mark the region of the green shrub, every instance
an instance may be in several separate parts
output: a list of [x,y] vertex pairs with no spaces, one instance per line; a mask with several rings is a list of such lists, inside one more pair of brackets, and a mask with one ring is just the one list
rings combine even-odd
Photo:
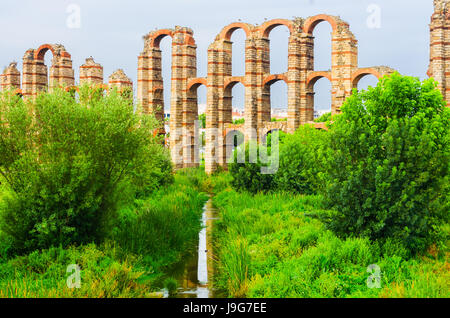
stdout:
[[270,148],[263,145],[257,145],[253,142],[249,142],[242,147],[238,147],[233,154],[233,160],[229,165],[229,172],[232,177],[231,186],[238,191],[246,191],[255,194],[259,192],[269,192],[273,187],[274,173],[263,173],[264,167],[268,167],[270,163],[263,163],[261,160],[261,151],[264,151],[270,155]]
[[330,112],[324,114],[320,117],[315,119],[314,122],[319,123],[328,122],[330,121],[332,117],[332,113]]
[[153,116],[145,116],[135,113],[131,101],[114,91],[106,96],[100,95],[88,87],[81,87],[78,102],[70,93],[58,88],[53,92],[40,94],[35,101],[25,101],[7,92],[0,95],[0,171],[13,195],[4,197],[0,213],[0,229],[12,238],[14,250],[24,252],[61,245],[82,244],[101,240],[105,237],[116,214],[118,198],[122,196],[124,187],[121,183],[128,179],[135,192],[148,193],[166,180],[171,170],[168,154],[159,146],[160,140],[151,134],[158,126]]
[[330,228],[340,236],[367,236],[374,240],[390,239],[405,246],[412,252],[424,250],[437,239],[440,226],[448,221],[449,201],[449,173],[450,151],[449,144],[450,112],[433,80],[427,80],[422,83],[416,78],[402,76],[397,73],[381,79],[377,87],[360,92],[356,92],[346,100],[342,108],[342,114],[336,118],[329,132],[330,136],[329,146],[322,152],[326,174],[327,185],[324,195],[327,206],[335,211],[327,221]]
[[282,141],[280,148],[280,165],[278,171],[275,176],[274,184],[274,188],[279,191],[284,191],[302,194],[311,194],[315,193],[320,184],[320,174],[321,170],[318,153],[321,145],[327,142],[327,132],[315,129],[314,127],[307,125],[303,125],[292,135],[287,135]]

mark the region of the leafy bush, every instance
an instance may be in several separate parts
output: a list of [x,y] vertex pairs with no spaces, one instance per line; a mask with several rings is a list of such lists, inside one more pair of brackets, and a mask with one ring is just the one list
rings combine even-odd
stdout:
[[262,163],[260,155],[262,151],[270,155],[270,148],[263,145],[257,145],[252,142],[244,144],[244,147],[239,147],[234,151],[233,160],[229,165],[229,171],[232,178],[231,184],[234,189],[238,191],[247,191],[255,194],[259,192],[267,192],[271,190],[273,186],[274,174],[270,173],[264,174],[262,169],[268,167],[269,163]]
[[303,125],[292,135],[287,135],[282,141],[280,149],[280,166],[278,171],[275,176],[274,184],[274,188],[279,191],[285,191],[303,194],[314,194],[320,184],[320,173],[321,169],[318,154],[321,145],[327,142],[327,133],[308,125]]
[[80,89],[78,102],[70,92],[58,89],[51,93],[41,93],[35,101],[25,101],[7,92],[0,95],[0,171],[12,192],[11,196],[4,197],[0,213],[0,229],[12,238],[14,249],[23,252],[53,246],[89,243],[104,238],[116,213],[118,199],[123,193],[123,180],[129,180],[136,192],[149,192],[165,181],[172,170],[169,158],[152,133],[158,126],[154,117],[140,115],[134,112],[132,102],[114,91],[106,96],[98,94],[87,86]]
[[[139,282],[144,273],[130,264],[137,261],[132,257],[122,258],[119,251],[111,246],[97,247],[93,243],[82,247],[56,248],[34,252],[26,256],[20,256],[0,264],[0,298],[115,298],[124,297],[128,298],[141,297],[150,297],[152,289],[151,284]],[[71,273],[67,273],[67,267],[72,264],[77,264],[80,268],[80,288],[68,288],[67,280]]]
[[331,120],[332,116],[332,114],[333,113],[329,112],[324,114],[318,118],[315,119],[314,122],[319,123],[327,122]]
[[322,153],[325,162],[327,186],[324,193],[327,206],[335,211],[327,221],[330,228],[341,236],[357,235],[367,236],[374,240],[389,238],[402,244],[413,252],[423,250],[437,239],[440,225],[448,221],[449,201],[449,171],[450,153],[449,144],[450,112],[433,80],[427,80],[422,83],[416,78],[402,76],[397,73],[381,79],[377,87],[361,92],[356,92],[346,100],[342,108],[342,114],[336,118],[330,130],[330,145]]

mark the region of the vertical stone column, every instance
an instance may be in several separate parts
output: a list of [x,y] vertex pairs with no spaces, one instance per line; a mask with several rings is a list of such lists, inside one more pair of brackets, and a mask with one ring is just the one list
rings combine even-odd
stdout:
[[450,106],[450,0],[434,0],[434,14],[432,15],[430,27],[430,64],[428,72],[429,76],[434,78],[438,82],[438,86],[447,102],[447,106]]
[[9,66],[5,68],[3,72],[0,76],[0,91],[3,91],[11,89],[20,89],[20,72],[17,68],[17,62],[12,62]]
[[176,27],[174,35],[174,44],[179,46],[181,56],[177,59],[182,63],[179,65],[174,64],[173,69],[180,69],[182,82],[180,82],[181,86],[177,92],[172,92],[172,94],[182,94],[182,107],[183,151],[183,167],[197,167],[199,164],[199,142],[198,127],[195,126],[195,122],[198,118],[198,106],[197,102],[193,103],[189,103],[188,79],[197,77],[197,57],[196,52],[197,48],[193,36],[193,32],[191,29],[187,28]]
[[314,90],[307,86],[307,79],[309,72],[314,71],[314,37],[310,34],[304,33],[299,36],[299,62],[296,66],[292,66],[295,75],[293,78],[294,83],[292,84],[295,98],[296,99],[291,102],[299,104],[299,115],[294,122],[295,124],[288,122],[288,131],[292,133],[301,125],[313,120],[314,114]]
[[[49,88],[52,89],[56,87],[60,87],[64,86],[67,87],[71,87],[75,85],[74,71],[72,65],[71,55],[67,52],[63,46],[58,44],[52,46],[52,50],[51,50],[53,54],[52,65],[50,68],[49,84]],[[38,63],[42,63],[46,69],[46,67],[43,60]]]
[[340,108],[347,97],[351,95],[353,87],[351,79],[353,73],[358,67],[358,52],[357,41],[354,35],[349,29],[349,25],[345,22],[336,17],[335,18],[337,25],[336,29],[332,32],[332,68],[331,72],[332,82],[332,113],[335,114],[340,112]]
[[115,89],[122,93],[128,90],[128,91],[132,93],[133,88],[133,84],[131,79],[128,77],[126,75],[122,69],[119,69],[113,73],[109,78],[108,82],[109,88],[110,90]]
[[257,128],[258,130],[258,100],[262,100],[262,81],[258,78],[257,67],[257,55],[256,42],[254,38],[248,38],[246,41],[246,62],[245,89],[245,128],[245,141],[256,140],[258,139]]
[[87,57],[85,64],[83,64],[80,68],[80,74],[79,81],[80,85],[86,84],[95,86],[96,85],[102,85],[103,83],[104,77],[103,72],[103,68],[100,64],[96,63],[92,57],[88,58]]
[[255,74],[257,82],[257,93],[258,97],[257,102],[257,125],[258,129],[262,128],[265,122],[270,122],[271,118],[270,89],[270,85],[264,85],[264,77],[270,74],[270,39],[262,37],[255,39],[256,51],[256,72]]
[[[215,148],[214,154],[219,165],[226,168],[226,143],[225,128],[227,125],[232,123],[232,88],[236,83],[232,83],[225,87],[227,79],[231,79],[232,75],[232,42],[228,40],[222,39],[216,42],[216,54],[213,56],[217,59],[211,65],[214,69],[211,74],[208,71],[208,76],[212,76],[217,86],[216,96],[213,100],[217,98],[216,104],[212,104],[211,107],[216,108],[210,111],[212,112],[216,112],[217,123],[213,123],[213,127],[217,127],[213,141]],[[208,107],[210,106],[208,101]]]
[[25,98],[31,97],[33,95],[34,79],[33,73],[34,69],[34,49],[30,49],[25,52],[25,53],[23,57],[22,68],[22,93]]

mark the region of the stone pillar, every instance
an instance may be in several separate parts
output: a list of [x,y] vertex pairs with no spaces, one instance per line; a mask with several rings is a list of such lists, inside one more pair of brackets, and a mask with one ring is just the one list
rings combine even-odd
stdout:
[[179,69],[181,74],[180,81],[177,81],[177,92],[173,91],[174,87],[172,87],[172,96],[181,94],[182,102],[182,115],[183,143],[183,167],[197,167],[200,161],[199,154],[199,127],[195,127],[195,122],[198,118],[198,106],[197,102],[190,104],[188,86],[188,80],[197,77],[197,58],[196,51],[197,47],[193,35],[193,31],[188,28],[176,27],[174,34],[174,44],[179,49],[176,53],[181,55],[174,60],[180,62],[180,64],[173,64],[172,72]]
[[220,74],[224,72],[224,66],[228,69],[231,68],[231,61],[225,60],[223,53],[224,48],[221,42],[215,41],[208,49],[208,74],[207,81],[208,85],[207,90],[206,128],[205,164],[206,173],[211,174],[217,170],[218,159],[218,143],[219,121],[219,104],[223,98],[222,94],[223,88],[223,75]]
[[131,79],[127,77],[123,70],[119,69],[113,73],[109,78],[108,85],[110,90],[115,89],[122,93],[128,90],[132,93],[133,88],[133,84]]
[[434,0],[434,14],[432,15],[430,27],[430,63],[428,73],[429,76],[434,78],[438,82],[438,86],[447,102],[447,106],[450,106],[450,0]]
[[256,41],[253,37],[246,40],[246,64],[245,87],[245,127],[244,125],[245,133],[245,141],[256,140],[258,139],[257,128],[258,130],[258,100],[262,101],[262,89],[263,89],[261,80],[262,76],[258,76],[257,67],[257,54]]
[[[217,114],[211,118],[218,121],[214,123],[211,126],[218,129],[213,137],[213,142],[215,145],[214,154],[216,158],[218,165],[225,167],[227,166],[226,157],[226,151],[225,128],[227,125],[232,123],[232,87],[236,84],[235,80],[245,83],[245,77],[232,77],[232,42],[225,39],[220,39],[216,44],[217,49],[214,57],[218,60],[210,61],[214,64],[208,64],[215,69],[208,73],[208,76],[212,76],[214,81],[218,87],[216,91],[217,97],[214,96],[211,107],[216,109],[210,111]],[[207,114],[207,119],[208,117],[209,111]],[[208,107],[210,106],[208,101]]]
[[332,83],[332,113],[335,114],[340,112],[340,108],[347,97],[351,95],[353,87],[351,79],[354,72],[358,67],[358,53],[357,40],[349,28],[348,24],[337,17],[335,17],[337,25],[332,34],[332,68],[331,73]]
[[262,128],[265,122],[270,122],[271,118],[271,109],[270,88],[270,84],[265,85],[264,81],[264,77],[270,74],[270,40],[264,37],[255,39],[256,51],[256,72],[255,74],[257,82],[257,93],[258,97],[257,102],[257,125],[258,129]]
[[0,91],[3,91],[11,89],[20,89],[20,72],[17,68],[17,62],[12,62],[9,66],[5,68],[3,72],[0,76]]
[[291,80],[295,83],[292,84],[295,98],[296,99],[291,102],[299,104],[299,114],[298,119],[295,120],[295,125],[288,122],[288,131],[292,133],[301,125],[313,120],[314,114],[314,91],[307,87],[307,79],[309,72],[314,71],[314,37],[310,34],[304,33],[299,36],[299,63],[295,66],[291,66],[292,68],[291,72],[295,72],[295,76],[291,76],[295,79]]
[[96,63],[92,57],[88,58],[87,57],[85,64],[83,64],[80,68],[80,74],[79,81],[80,85],[86,84],[95,86],[96,85],[102,85],[103,83],[104,77],[103,72],[103,68],[100,64]]
[[22,68],[22,93],[25,98],[32,96],[33,84],[33,64],[34,50],[30,49],[25,52],[25,53],[23,57]]

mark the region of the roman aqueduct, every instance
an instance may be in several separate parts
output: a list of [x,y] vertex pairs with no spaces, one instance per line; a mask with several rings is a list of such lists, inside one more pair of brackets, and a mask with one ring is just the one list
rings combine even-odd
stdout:
[[[298,18],[291,20],[280,19],[269,21],[257,26],[246,23],[233,23],[222,29],[208,49],[208,66],[207,77],[197,77],[197,48],[193,31],[185,26],[151,32],[146,35],[144,49],[138,58],[137,100],[145,113],[153,113],[159,120],[164,121],[164,109],[161,40],[166,37],[172,37],[172,61],[170,143],[172,158],[177,168],[197,166],[199,161],[199,141],[195,124],[198,117],[197,89],[203,85],[207,90],[205,164],[207,173],[215,171],[219,165],[225,167],[229,154],[230,132],[241,131],[246,140],[259,140],[270,131],[279,130],[292,133],[302,124],[313,122],[314,110],[314,85],[320,78],[326,78],[331,82],[332,112],[337,114],[346,97],[350,96],[360,80],[367,75],[373,75],[379,78],[394,71],[391,67],[383,66],[363,68],[358,67],[358,43],[348,24],[337,16],[317,15],[306,19]],[[22,80],[16,63],[12,63],[4,71],[0,78],[1,89],[14,88],[25,98],[32,98],[41,91],[57,86],[74,87],[75,81],[71,56],[62,45],[46,45],[26,51],[23,60]],[[450,103],[450,0],[434,0],[435,10],[430,24],[431,40],[430,65],[428,75],[436,79],[446,100]],[[132,82],[121,69],[109,76],[108,85],[103,84],[103,68],[90,57],[80,68],[79,85],[87,83],[109,89],[115,87],[119,89],[132,88]],[[279,25],[289,28],[288,71],[281,74],[270,74],[270,32]],[[314,71],[314,29],[321,22],[330,23],[332,30],[332,54],[331,70]],[[284,81],[288,89],[288,122],[271,122],[270,86],[278,81]],[[245,52],[245,76],[232,76],[232,48],[231,35],[240,28],[246,33]],[[245,86],[245,125],[232,125],[232,89],[238,82]],[[48,77],[44,57],[49,50],[53,57]],[[317,123],[318,128],[324,127]]]

